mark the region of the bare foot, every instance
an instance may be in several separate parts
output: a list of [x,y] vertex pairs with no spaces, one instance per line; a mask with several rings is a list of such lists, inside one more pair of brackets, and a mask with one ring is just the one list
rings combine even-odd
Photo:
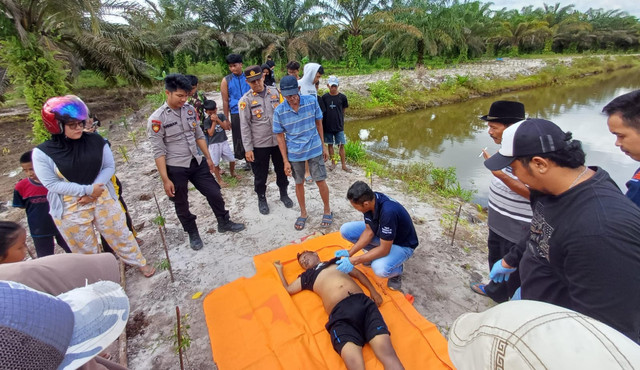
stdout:
[[221,188],[227,188],[229,185],[225,182],[222,180],[221,180],[218,182]]
[[141,272],[144,276],[148,278],[154,275],[156,271],[154,267],[151,265],[148,264],[139,268]]
[[348,173],[352,173],[352,170],[346,166],[344,166],[343,165],[342,170]]
[[231,174],[231,178],[232,177],[236,179],[239,180],[243,179],[241,178],[243,177],[238,174]]

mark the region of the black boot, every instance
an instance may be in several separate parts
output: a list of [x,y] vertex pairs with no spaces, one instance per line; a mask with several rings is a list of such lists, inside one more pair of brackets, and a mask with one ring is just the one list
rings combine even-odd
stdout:
[[218,232],[223,233],[227,231],[236,232],[237,232],[241,231],[245,229],[245,225],[241,223],[236,223],[232,221],[229,219],[222,218],[218,218]]
[[264,215],[269,214],[269,207],[267,203],[266,197],[263,193],[262,195],[258,195],[258,202],[259,212]]
[[196,230],[188,232],[190,244],[190,247],[194,250],[199,250],[203,248],[203,241],[202,241],[197,229]]
[[283,203],[286,208],[292,208],[293,206],[293,202],[287,194],[286,190],[282,191],[281,189],[280,194],[280,199]]

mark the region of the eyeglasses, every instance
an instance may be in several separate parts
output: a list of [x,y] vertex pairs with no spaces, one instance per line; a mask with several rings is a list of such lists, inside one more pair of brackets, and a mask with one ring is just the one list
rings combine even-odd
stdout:
[[85,121],[77,121],[73,122],[64,124],[71,129],[84,128],[85,126]]

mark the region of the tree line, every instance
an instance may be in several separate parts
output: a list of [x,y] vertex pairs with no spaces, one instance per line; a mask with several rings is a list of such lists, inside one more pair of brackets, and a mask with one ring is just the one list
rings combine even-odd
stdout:
[[165,70],[184,70],[188,63],[211,62],[223,65],[224,57],[231,52],[243,54],[249,61],[263,61],[267,54],[280,61],[292,60],[335,61],[355,70],[380,58],[387,58],[393,68],[401,62],[422,65],[435,59],[444,63],[465,61],[485,56],[497,57],[544,53],[631,52],[640,50],[640,21],[622,10],[590,9],[584,12],[576,10],[574,5],[545,4],[541,7],[492,10],[489,2],[449,0],[148,0],[141,1],[99,0],[60,1],[56,0],[5,0],[0,3],[0,97],[9,79],[23,85],[27,104],[34,110],[33,119],[38,122],[39,110],[47,97],[67,93],[69,82],[83,69],[91,69],[113,84],[119,77],[138,85],[148,85]]

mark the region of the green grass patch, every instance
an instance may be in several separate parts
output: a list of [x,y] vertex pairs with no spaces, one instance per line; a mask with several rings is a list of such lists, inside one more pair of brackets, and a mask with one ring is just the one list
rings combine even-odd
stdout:
[[78,75],[73,83],[72,90],[77,90],[93,88],[99,88],[122,87],[130,85],[125,79],[118,77],[115,83],[111,83],[105,80],[101,75],[97,73],[92,70],[82,70]]
[[471,201],[475,192],[471,190],[463,189],[458,181],[455,167],[444,168],[438,167],[429,162],[425,163],[414,163],[403,165],[392,165],[386,161],[382,160],[373,160],[368,157],[363,144],[359,141],[349,141],[345,146],[345,152],[347,160],[360,166],[365,169],[365,174],[371,186],[375,186],[374,181],[374,175],[383,178],[400,179],[407,187],[411,191],[420,195],[427,195],[435,193],[446,198],[457,198],[467,202]]

